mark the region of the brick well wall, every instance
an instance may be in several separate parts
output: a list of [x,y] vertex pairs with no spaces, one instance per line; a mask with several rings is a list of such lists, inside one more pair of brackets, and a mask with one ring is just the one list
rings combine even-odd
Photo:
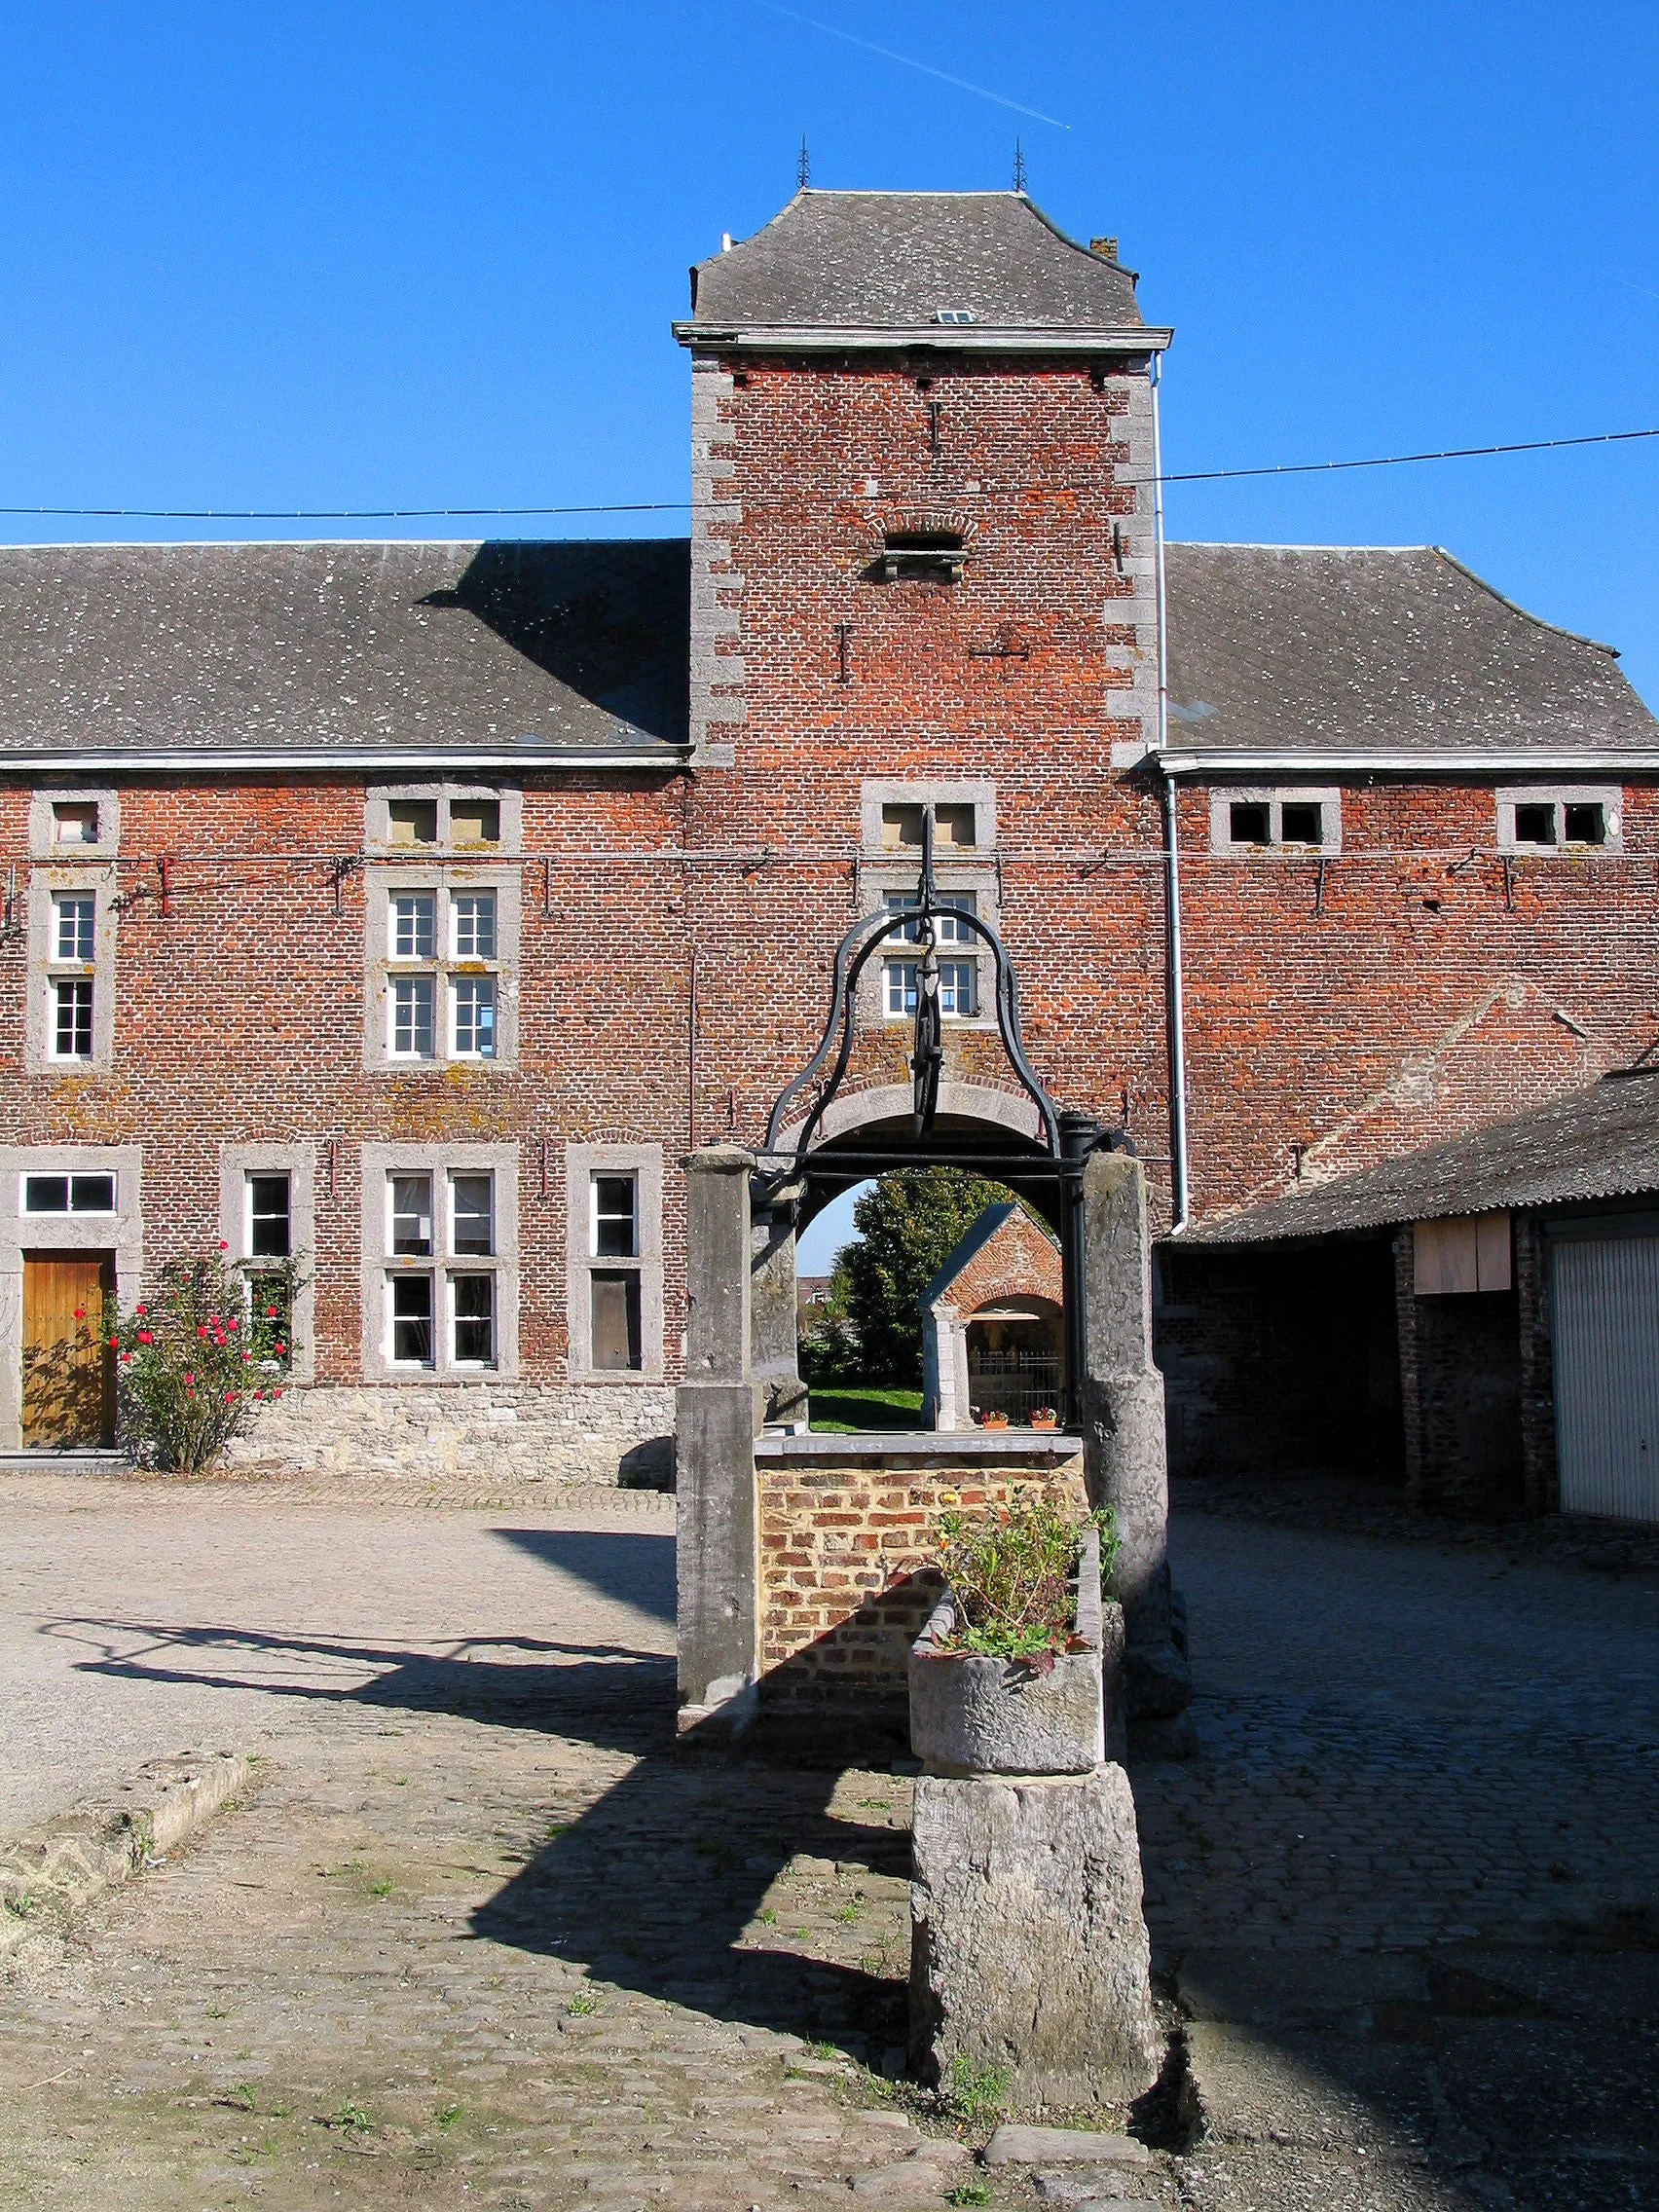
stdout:
[[908,1649],[937,1601],[942,1583],[931,1566],[940,1513],[955,1506],[974,1512],[1037,1489],[1062,1497],[1080,1513],[1086,1509],[1081,1455],[1032,1448],[1021,1461],[952,1461],[947,1449],[910,1456],[862,1453],[851,1438],[844,1456],[802,1457],[757,1455],[763,1705],[775,1710],[904,1713]]

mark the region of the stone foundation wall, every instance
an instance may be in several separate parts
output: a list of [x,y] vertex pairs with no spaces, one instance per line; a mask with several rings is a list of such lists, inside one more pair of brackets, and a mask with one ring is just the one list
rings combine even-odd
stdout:
[[233,1448],[232,1464],[278,1464],[304,1472],[408,1476],[510,1474],[523,1478],[657,1488],[672,1488],[674,1456],[674,1393],[667,1387],[484,1384],[446,1388],[417,1385],[296,1387],[263,1413],[253,1430]]
[[942,1581],[929,1562],[941,1511],[990,1507],[1034,1489],[1058,1493],[1080,1513],[1086,1509],[1082,1456],[1071,1440],[1056,1451],[1036,1444],[1018,1458],[990,1463],[921,1452],[873,1455],[850,1437],[844,1455],[790,1456],[790,1439],[765,1440],[757,1447],[761,1701],[766,1708],[812,1710],[906,1706],[908,1650],[938,1600]]

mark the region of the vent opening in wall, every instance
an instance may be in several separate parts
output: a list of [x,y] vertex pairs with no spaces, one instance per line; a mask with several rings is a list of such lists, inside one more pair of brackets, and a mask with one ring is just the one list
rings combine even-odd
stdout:
[[965,537],[961,532],[942,530],[893,530],[886,533],[882,551],[875,565],[875,573],[881,581],[925,580],[955,584],[961,579],[966,553]]
[[1266,846],[1272,843],[1270,808],[1266,802],[1236,801],[1230,806],[1230,837],[1233,844]]

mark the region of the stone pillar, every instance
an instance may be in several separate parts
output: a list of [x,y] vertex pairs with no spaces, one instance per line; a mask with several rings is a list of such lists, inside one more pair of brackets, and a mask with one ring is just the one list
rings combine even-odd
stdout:
[[774,1191],[768,1201],[753,1205],[751,1235],[751,1334],[753,1373],[760,1419],[765,1425],[792,1431],[804,1429],[808,1421],[808,1395],[798,1368],[798,1298],[795,1252],[795,1219],[804,1185],[796,1182]]
[[687,1316],[685,1380],[677,1392],[679,1691],[682,1731],[718,1716],[733,1728],[742,1727],[754,1710],[758,1670],[758,1543],[754,1448],[757,1407],[752,1380],[750,1177],[755,1158],[737,1147],[718,1146],[692,1155],[684,1163],[687,1177]]
[[1167,1546],[1167,1477],[1162,1377],[1153,1363],[1151,1264],[1143,1168],[1129,1153],[1096,1151],[1088,1157],[1084,1172],[1086,1314],[1085,1368],[1081,1405],[1088,1496],[1114,1511],[1120,1544],[1114,1582],[1125,1615],[1126,1706],[1138,1747],[1175,1755],[1193,1749],[1189,1722],[1161,1732],[1151,1724],[1180,1715],[1192,1696],[1185,1651],[1176,1645]]
[[954,1307],[943,1301],[923,1309],[923,1419],[938,1431],[968,1430],[972,1425],[967,1360],[966,1324]]

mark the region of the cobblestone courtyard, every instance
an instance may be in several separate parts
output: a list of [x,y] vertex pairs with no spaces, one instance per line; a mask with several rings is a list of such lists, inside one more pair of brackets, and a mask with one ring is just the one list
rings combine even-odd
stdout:
[[[939,2204],[965,2177],[927,2146],[958,2132],[879,2082],[903,2032],[908,1789],[893,1775],[731,1771],[672,1760],[672,1503],[645,1494],[542,1501],[217,1485],[191,1490],[24,1477],[1,1483],[0,1825],[11,1831],[164,1751],[227,1745],[260,1755],[254,1789],[185,1850],[33,1950],[0,2000],[0,2204],[16,2208],[426,2206]],[[1659,2203],[1658,2070],[1659,1583],[1510,1558],[1501,1540],[1460,1549],[1187,1515],[1175,1538],[1193,1619],[1201,1757],[1134,1771],[1155,1950],[1181,2002],[1207,2129],[1186,2156],[1173,2135],[1123,2187],[1167,2206],[1610,2206]],[[1031,2203],[1024,2176],[994,2180],[995,2202]]]

